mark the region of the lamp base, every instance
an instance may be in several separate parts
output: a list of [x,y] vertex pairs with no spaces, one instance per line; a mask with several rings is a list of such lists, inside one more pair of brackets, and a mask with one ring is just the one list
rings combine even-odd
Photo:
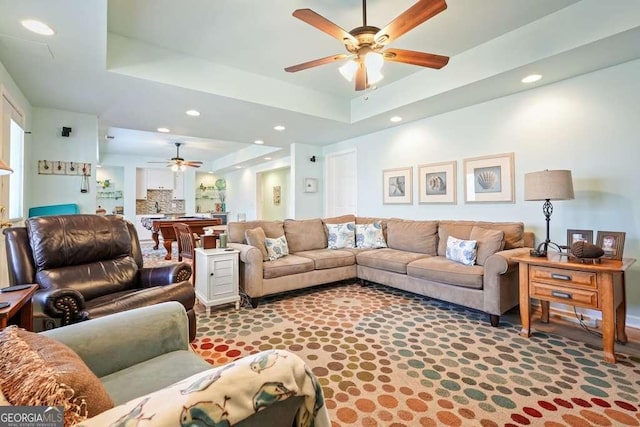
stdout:
[[538,245],[537,248],[530,251],[530,255],[534,257],[547,257],[547,252],[550,247],[556,250],[559,254],[563,255],[563,249],[564,247],[557,244],[553,242],[546,240]]

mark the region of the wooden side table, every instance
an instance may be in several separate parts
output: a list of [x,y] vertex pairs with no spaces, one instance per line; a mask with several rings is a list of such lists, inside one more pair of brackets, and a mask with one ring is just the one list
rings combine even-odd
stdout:
[[18,326],[27,330],[32,331],[33,329],[33,318],[31,298],[38,289],[40,285],[34,284],[28,288],[21,290],[3,293],[0,293],[0,302],[7,302],[11,304],[10,306],[0,310],[0,329],[7,327],[9,320],[19,315]]
[[531,337],[531,298],[541,300],[543,322],[549,322],[549,302],[557,302],[600,311],[602,315],[602,328],[604,357],[607,362],[615,363],[614,343],[616,334],[619,341],[626,344],[627,338],[625,330],[626,320],[625,272],[636,260],[628,257],[622,261],[604,259],[598,264],[585,264],[554,253],[549,253],[548,257],[533,257],[526,255],[512,258],[519,263],[519,287],[520,309],[522,328],[520,335],[524,337]]

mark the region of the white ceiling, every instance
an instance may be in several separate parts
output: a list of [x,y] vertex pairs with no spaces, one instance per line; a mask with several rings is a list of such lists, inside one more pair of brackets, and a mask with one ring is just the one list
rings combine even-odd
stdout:
[[[525,74],[536,71],[546,76],[537,86],[640,57],[640,2],[588,0],[448,0],[448,9],[393,42],[390,46],[451,56],[450,64],[439,71],[387,61],[383,70],[385,78],[374,91],[358,92],[336,72],[341,62],[287,74],[284,67],[346,51],[340,42],[290,15],[297,8],[310,8],[348,31],[362,24],[361,0],[179,0],[0,0],[0,59],[32,105],[98,115],[101,158],[116,154],[154,158],[172,157],[175,153],[174,141],[184,142],[182,157],[209,162],[217,170],[232,166],[240,157],[245,163],[261,161],[266,152],[281,149],[286,156],[288,146],[295,142],[323,145],[394,126],[388,119],[397,113],[405,118],[403,123],[531,88],[519,82]],[[413,4],[416,0],[368,0],[367,24],[382,27]],[[51,37],[37,36],[21,28],[20,19],[35,18],[48,23],[57,33]],[[194,108],[203,114],[197,118],[186,116],[184,111]],[[265,140],[265,147],[259,150],[252,148],[254,139]],[[170,135],[154,132],[160,126],[171,128]],[[284,124],[288,130],[279,133],[273,130],[275,124]]]

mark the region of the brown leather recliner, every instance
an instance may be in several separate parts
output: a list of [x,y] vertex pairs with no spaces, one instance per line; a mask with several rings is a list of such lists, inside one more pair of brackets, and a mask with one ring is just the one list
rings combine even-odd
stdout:
[[27,219],[24,227],[4,228],[10,285],[37,283],[41,287],[33,297],[34,330],[39,331],[104,316],[113,313],[167,301],[179,301],[185,308],[189,319],[190,339],[195,338],[196,323],[194,310],[195,292],[189,280],[192,271],[190,265],[185,262],[144,269],[141,249],[135,227],[128,221],[118,216],[88,215],[81,214],[35,217]]

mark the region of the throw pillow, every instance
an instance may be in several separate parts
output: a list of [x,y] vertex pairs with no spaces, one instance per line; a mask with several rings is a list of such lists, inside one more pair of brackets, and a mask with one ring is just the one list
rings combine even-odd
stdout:
[[501,230],[488,229],[474,226],[470,234],[470,240],[477,240],[477,254],[476,261],[477,265],[483,266],[490,256],[503,249],[504,245],[504,232]]
[[286,239],[284,235],[277,238],[265,238],[266,248],[269,256],[269,260],[273,261],[283,257],[289,255],[289,251]]
[[348,223],[329,224],[325,224],[328,231],[328,249],[355,248],[355,222],[346,222]]
[[114,407],[114,403],[99,380],[79,357],[67,346],[46,336],[20,329],[15,326],[9,326],[0,332],[0,388],[7,399],[13,406],[64,406],[64,425],[73,425]]
[[384,239],[382,222],[378,221],[373,223],[361,224],[356,224],[356,248],[386,248],[387,246],[385,239]]
[[250,229],[245,231],[245,239],[249,245],[253,246],[259,249],[262,253],[263,261],[269,261],[269,254],[266,248],[266,236],[264,231],[261,226],[256,228]]
[[464,240],[449,236],[447,240],[446,254],[446,258],[466,265],[474,265],[476,259],[477,241],[471,240]]

